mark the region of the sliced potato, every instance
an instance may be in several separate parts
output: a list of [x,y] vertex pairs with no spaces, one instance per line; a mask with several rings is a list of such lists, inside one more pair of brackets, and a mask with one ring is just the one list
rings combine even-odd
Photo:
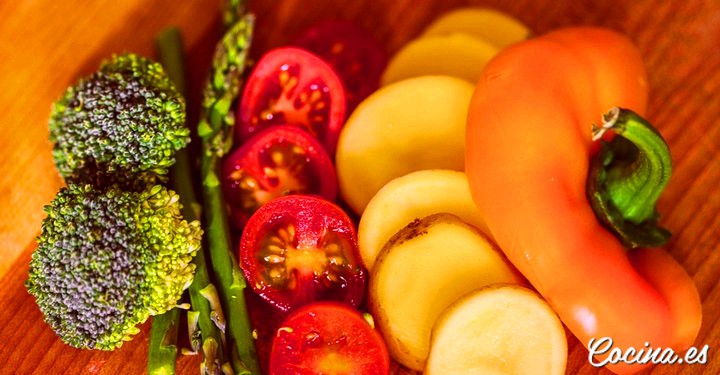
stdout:
[[358,243],[361,256],[366,268],[371,271],[382,248],[394,234],[413,221],[436,213],[445,212],[456,215],[463,221],[477,228],[488,236],[489,232],[483,219],[476,208],[471,196],[466,175],[460,171],[441,169],[415,171],[394,179],[386,184],[375,194],[366,207],[359,221],[358,234]]
[[356,213],[361,214],[368,202],[377,191],[390,180],[416,170],[429,169],[443,169],[464,170],[465,127],[469,102],[474,89],[473,85],[462,79],[446,76],[423,76],[402,81],[383,87],[361,102],[348,119],[340,134],[336,157],[336,165],[341,196]]
[[423,32],[422,38],[441,35],[449,35],[457,33],[467,34],[488,42],[499,49],[528,38],[530,34],[529,28],[520,21],[505,13],[494,9],[479,7],[464,7],[445,13],[432,22]]
[[411,369],[422,370],[429,351],[431,329],[436,319],[445,308],[462,296],[473,290],[494,283],[512,283],[517,281],[515,274],[502,255],[483,234],[454,215],[441,212],[413,222],[393,236],[383,249],[371,274],[368,296],[368,305],[385,340],[391,355],[395,360]]
[[517,285],[494,285],[469,294],[445,310],[436,322],[432,331],[431,348],[424,375],[509,374],[565,374],[567,358],[567,341],[562,323],[547,303],[531,290]]
[[473,84],[477,82],[486,63],[498,52],[499,48],[486,41],[473,36],[459,33],[424,37],[409,42],[390,59],[381,79],[382,86],[408,78],[426,75],[448,75],[464,79]]

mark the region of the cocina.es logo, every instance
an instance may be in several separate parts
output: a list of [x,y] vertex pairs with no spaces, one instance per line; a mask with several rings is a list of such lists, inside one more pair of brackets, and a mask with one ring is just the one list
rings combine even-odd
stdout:
[[[597,339],[593,338],[589,340],[588,347],[589,352],[588,356],[588,360],[591,365],[595,367],[601,367],[611,364],[617,364],[621,363],[632,364],[680,364],[684,363],[689,364],[706,364],[708,359],[709,345],[705,345],[699,349],[695,347],[689,348],[682,356],[678,354],[671,348],[653,348],[649,342],[645,342],[642,348],[629,347],[624,350],[618,347],[615,347],[612,339],[607,337]],[[607,356],[600,360],[597,357],[599,356]]]

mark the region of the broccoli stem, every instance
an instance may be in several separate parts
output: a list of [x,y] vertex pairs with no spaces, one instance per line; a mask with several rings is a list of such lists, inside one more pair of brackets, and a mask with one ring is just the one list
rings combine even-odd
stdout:
[[246,283],[238,264],[233,255],[225,202],[219,180],[219,172],[221,159],[232,145],[232,130],[234,118],[231,108],[240,91],[242,76],[252,34],[254,19],[253,15],[245,15],[229,28],[218,45],[213,60],[212,71],[203,95],[202,114],[198,127],[198,134],[201,140],[201,161],[200,165],[203,197],[206,235],[212,267],[217,278],[221,300],[226,313],[228,327],[227,333],[233,370],[240,374],[259,374],[260,371],[244,295]]
[[[188,329],[190,336],[192,351],[201,352],[203,357],[201,374],[215,374],[220,372],[223,367],[229,365],[224,357],[222,344],[224,340],[223,333],[225,325],[223,312],[219,303],[216,290],[210,279],[205,260],[204,249],[200,248],[194,259],[194,263],[196,267],[193,281],[189,287],[189,293],[193,311],[188,313]],[[200,219],[199,206],[193,186],[193,174],[189,149],[185,148],[176,153],[176,162],[171,171],[171,180],[174,190],[179,194],[185,219],[192,221]],[[185,93],[183,57],[181,36],[178,28],[169,28],[159,34],[156,39],[156,43],[159,56],[161,62],[181,93]],[[175,319],[177,324],[180,318],[175,308],[173,313],[164,314],[161,318],[159,324],[164,324],[166,319]],[[168,356],[160,359],[174,363],[176,358]],[[153,345],[150,345],[150,358],[153,358]],[[151,332],[151,343],[153,337]]]

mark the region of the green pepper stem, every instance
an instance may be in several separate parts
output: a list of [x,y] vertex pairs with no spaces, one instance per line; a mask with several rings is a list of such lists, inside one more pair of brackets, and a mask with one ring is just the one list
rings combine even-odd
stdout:
[[672,169],[669,149],[665,141],[657,130],[643,118],[631,110],[614,107],[603,118],[603,126],[593,128],[593,140],[599,140],[609,129],[616,133],[616,137],[610,142],[603,141],[601,152],[593,159],[588,182],[588,195],[596,215],[605,224],[630,248],[663,245],[669,238],[669,232],[657,226],[658,216],[655,206],[659,197],[669,181]]

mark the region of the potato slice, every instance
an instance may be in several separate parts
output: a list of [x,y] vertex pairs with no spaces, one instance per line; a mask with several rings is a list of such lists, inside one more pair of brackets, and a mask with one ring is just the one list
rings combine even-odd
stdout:
[[512,283],[518,281],[513,271],[502,255],[483,234],[454,215],[446,213],[439,213],[415,221],[393,236],[383,249],[371,274],[368,296],[368,305],[385,340],[391,355],[395,360],[411,369],[422,370],[429,351],[431,329],[436,319],[445,308],[462,296],[478,288],[495,283]]
[[394,179],[386,184],[375,194],[366,207],[359,221],[358,234],[358,245],[364,265],[370,271],[374,267],[375,261],[382,248],[394,234],[413,221],[436,213],[445,212],[456,215],[463,221],[475,227],[488,236],[489,232],[472,199],[465,173],[460,171],[441,169],[415,171]]
[[446,13],[437,18],[425,29],[421,38],[459,33],[470,35],[490,43],[499,49],[528,38],[530,34],[529,28],[520,21],[505,13],[494,9],[479,7],[464,7]]
[[464,79],[473,84],[477,82],[486,63],[499,52],[499,48],[486,41],[473,36],[459,33],[447,35],[428,36],[411,41],[391,57],[381,79],[381,86],[409,78],[426,75],[448,75]]
[[511,374],[565,374],[567,358],[567,341],[562,323],[550,306],[533,291],[517,285],[494,285],[469,294],[445,310],[436,322],[432,331],[431,348],[424,375]]
[[424,76],[401,81],[384,87],[369,96],[351,114],[340,134],[336,157],[336,166],[342,199],[357,213],[361,214],[368,202],[383,185],[395,178],[416,170],[429,169],[441,169],[464,170],[464,149],[467,112],[474,86],[463,79],[446,76]]

